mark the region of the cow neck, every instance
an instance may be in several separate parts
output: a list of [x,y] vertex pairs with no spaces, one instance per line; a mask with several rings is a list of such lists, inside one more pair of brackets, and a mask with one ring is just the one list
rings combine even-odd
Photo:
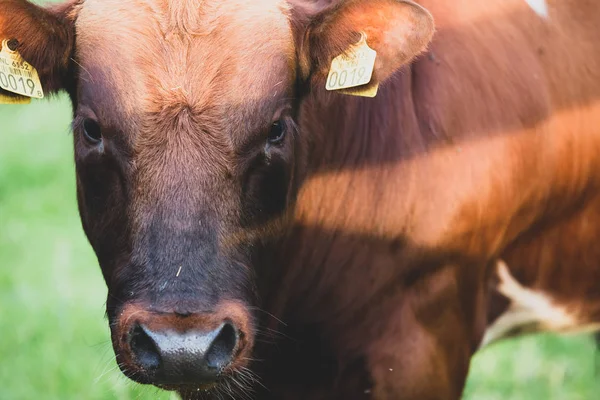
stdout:
[[[345,297],[339,290],[367,279],[365,263],[372,263],[375,268],[390,268],[372,258],[373,251],[387,257],[381,250],[389,248],[390,243],[380,235],[383,231],[401,232],[405,229],[398,225],[405,208],[399,203],[413,201],[409,189],[412,172],[409,161],[424,147],[412,101],[410,70],[399,73],[381,88],[377,96],[372,99],[354,97],[333,93],[307,99],[300,113],[301,134],[309,143],[309,171],[301,187],[295,211],[295,222],[285,240],[277,263],[281,280],[274,285],[279,310],[272,310],[275,315],[291,315],[299,320],[320,320],[335,315],[360,299]],[[379,216],[393,204],[397,214],[396,222]],[[338,283],[353,275],[354,280],[343,285]],[[393,187],[400,188],[392,190],[388,180],[394,176]]]
[[412,97],[412,71],[407,67],[381,86],[376,97],[372,98],[357,97],[328,92],[311,96],[302,112],[302,130],[311,143],[309,169],[311,174],[346,172],[368,168],[384,168],[391,164],[396,164],[422,150],[424,146],[420,135]]

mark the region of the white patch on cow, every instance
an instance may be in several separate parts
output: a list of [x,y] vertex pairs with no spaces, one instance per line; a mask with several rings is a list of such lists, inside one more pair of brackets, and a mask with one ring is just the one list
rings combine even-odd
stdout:
[[548,18],[549,14],[548,13],[548,8],[546,0],[525,0],[528,5],[541,17],[546,18]]
[[[508,336],[513,332],[520,329],[536,331],[550,331],[563,332],[587,329],[580,324],[576,316],[569,312],[566,308],[556,304],[551,297],[543,292],[530,289],[523,286],[512,276],[506,264],[502,261],[497,261],[497,274],[500,281],[497,290],[512,301],[510,306],[486,331],[480,347],[483,347],[495,341]],[[589,325],[588,329],[594,329]]]

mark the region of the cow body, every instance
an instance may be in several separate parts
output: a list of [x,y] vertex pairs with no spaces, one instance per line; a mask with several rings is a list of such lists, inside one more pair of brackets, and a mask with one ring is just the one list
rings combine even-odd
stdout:
[[[486,328],[506,307],[492,309],[489,321],[483,315],[496,258],[504,258],[520,282],[547,295],[573,315],[577,326],[598,322],[600,263],[596,242],[598,226],[598,162],[600,114],[599,54],[591,25],[600,18],[597,5],[568,2],[556,6],[550,20],[543,20],[520,1],[503,2],[462,2],[445,5],[440,2],[422,2],[435,16],[438,31],[427,56],[420,58],[381,91],[376,101],[334,98],[308,109],[304,125],[314,125],[311,136],[320,138],[315,147],[314,175],[304,184],[296,216],[297,225],[280,265],[291,265],[275,305],[287,305],[281,319],[319,326],[334,354],[352,366],[360,358],[371,372],[377,398],[396,398],[394,392],[410,398],[446,398],[449,385],[458,398],[472,353]],[[336,389],[352,385],[340,382]]]
[[[225,2],[87,1],[60,15],[76,25],[78,82],[67,88],[84,129],[90,117],[102,123],[105,154],[118,148],[121,156],[99,172],[90,165],[101,160],[76,137],[79,197],[84,228],[97,253],[110,290],[108,305],[117,360],[140,371],[124,371],[136,380],[178,390],[186,399],[212,397],[212,387],[173,374],[177,367],[156,375],[149,374],[157,350],[159,363],[174,356],[161,348],[165,325],[183,333],[207,326],[220,351],[205,350],[224,365],[220,372],[250,367],[260,383],[254,384],[257,399],[460,399],[471,358],[491,326],[493,340],[511,333],[512,329],[494,328],[519,300],[517,293],[541,293],[549,304],[562,307],[565,323],[539,326],[560,329],[600,323],[600,255],[595,245],[600,203],[600,49],[595,25],[600,19],[600,7],[590,0],[550,2],[546,19],[536,13],[522,0],[418,1],[436,20],[437,32],[425,55],[408,64],[429,39],[430,28],[421,8],[397,10],[410,29],[394,33],[416,45],[388,55],[389,38],[367,29],[382,61],[403,60],[397,69],[376,65],[375,77],[383,82],[374,100],[325,92],[322,70],[346,43],[327,46],[324,41],[347,33],[333,28],[370,18],[385,32],[398,25],[360,0],[337,4],[315,17],[308,11],[298,14],[281,2]],[[287,149],[265,147],[265,168],[285,164],[263,187],[259,178],[247,180],[240,154],[258,153],[252,146],[261,137],[248,135],[270,119],[264,110],[278,109],[291,98],[289,117],[299,128]],[[15,29],[0,18],[0,33],[18,37],[25,57],[42,68]],[[371,3],[395,11],[399,3],[383,0]],[[174,362],[187,372],[195,356]],[[294,90],[297,81],[311,82],[309,91]],[[26,7],[22,1],[5,1],[3,5]],[[246,179],[240,190],[235,183],[239,174]],[[220,358],[236,349],[236,359]],[[115,174],[120,183],[105,187]],[[121,68],[106,63],[119,58]],[[297,33],[307,23],[309,34]],[[309,55],[301,52],[307,39]],[[258,204],[248,212],[247,202]]]

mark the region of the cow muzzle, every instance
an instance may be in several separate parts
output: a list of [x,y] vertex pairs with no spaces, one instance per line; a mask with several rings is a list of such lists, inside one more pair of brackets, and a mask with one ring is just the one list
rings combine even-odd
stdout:
[[151,384],[167,389],[179,390],[184,387],[189,388],[207,389],[215,385],[223,377],[239,368],[245,366],[246,355],[252,347],[252,341],[250,317],[242,305],[235,303],[223,304],[215,313],[190,313],[182,314],[151,310],[138,305],[128,305],[117,315],[112,334],[114,348],[119,366],[128,377],[140,383]]

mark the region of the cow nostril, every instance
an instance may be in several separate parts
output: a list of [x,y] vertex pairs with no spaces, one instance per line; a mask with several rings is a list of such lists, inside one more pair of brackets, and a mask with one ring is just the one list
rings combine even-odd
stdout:
[[161,363],[160,351],[153,339],[149,336],[141,325],[136,324],[130,335],[130,347],[140,366],[146,370],[154,370],[159,368]]
[[212,343],[206,355],[206,361],[208,366],[213,369],[222,370],[230,364],[234,356],[234,352],[237,346],[238,339],[238,335],[237,331],[232,324],[227,323],[222,326],[220,331]]

